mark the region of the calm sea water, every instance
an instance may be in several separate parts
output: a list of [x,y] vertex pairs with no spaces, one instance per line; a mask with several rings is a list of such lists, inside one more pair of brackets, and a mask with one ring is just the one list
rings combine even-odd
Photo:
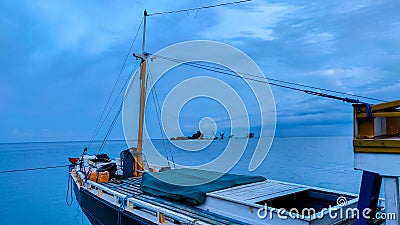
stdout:
[[[275,138],[271,149],[266,159],[258,169],[251,173],[247,171],[252,152],[246,150],[241,160],[232,170],[233,173],[257,175],[261,175],[267,178],[350,192],[358,193],[361,180],[361,172],[353,170],[352,137],[323,137],[319,138],[313,137],[301,137],[297,138]],[[67,168],[53,169],[0,174],[0,188],[1,192],[0,209],[0,224],[90,224],[85,216],[84,217],[75,198],[72,206],[67,206],[65,202],[68,174]],[[22,143],[0,144],[0,171],[18,169],[61,165],[68,164],[67,156],[79,156],[86,142],[53,142],[51,143]],[[205,151],[194,153],[188,153],[172,148],[174,158],[177,163],[197,164],[206,162],[217,156],[229,140],[219,140],[214,142]],[[103,151],[113,157],[118,156],[120,151],[127,148],[125,141],[110,141]],[[156,146],[163,147],[163,140],[152,141]],[[255,145],[259,141],[255,139],[249,141],[249,146]],[[90,153],[96,153],[98,142]]]

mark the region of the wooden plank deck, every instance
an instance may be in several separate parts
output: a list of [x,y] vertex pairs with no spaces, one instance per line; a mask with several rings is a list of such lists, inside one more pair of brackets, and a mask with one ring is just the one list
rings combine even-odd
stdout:
[[143,193],[140,188],[141,182],[142,177],[134,177],[136,178],[132,178],[125,180],[121,180],[114,182],[110,181],[112,182],[102,183],[102,184],[108,188],[117,192],[127,195],[139,195]]

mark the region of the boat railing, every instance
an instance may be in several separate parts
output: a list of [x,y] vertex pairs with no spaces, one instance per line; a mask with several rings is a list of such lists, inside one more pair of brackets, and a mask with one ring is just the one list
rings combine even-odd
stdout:
[[173,220],[176,220],[182,223],[195,224],[203,225],[204,224],[209,224],[187,216],[181,213],[166,209],[138,199],[133,196],[129,196],[110,189],[100,183],[97,183],[90,180],[86,180],[84,174],[80,171],[74,171],[78,175],[81,181],[78,183],[82,183],[87,189],[91,189],[95,188],[97,191],[97,196],[102,197],[104,192],[111,196],[115,199],[115,204],[118,205],[122,201],[126,201],[126,209],[124,210],[131,212],[135,210],[139,210],[143,209],[151,212],[156,213],[159,223],[165,223],[166,218],[169,218]]

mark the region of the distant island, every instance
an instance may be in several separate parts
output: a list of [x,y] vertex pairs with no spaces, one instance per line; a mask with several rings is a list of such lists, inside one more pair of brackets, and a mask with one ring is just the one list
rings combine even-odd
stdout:
[[[214,137],[212,138],[208,138],[203,136],[205,135],[199,131],[195,132],[197,133],[192,134],[192,136],[179,136],[170,138],[170,140],[211,140],[224,139],[224,137],[225,133],[221,133],[220,131],[220,138],[218,138],[214,133]],[[248,133],[245,137],[241,137],[244,138],[250,139],[255,138],[255,133],[251,132],[252,133]],[[233,139],[233,134],[229,135],[229,139]],[[239,139],[241,139],[240,136]]]
[[185,136],[179,136],[175,138],[173,137],[169,140],[203,140],[204,138],[203,132],[202,134],[200,131],[198,131],[191,136],[183,137]]

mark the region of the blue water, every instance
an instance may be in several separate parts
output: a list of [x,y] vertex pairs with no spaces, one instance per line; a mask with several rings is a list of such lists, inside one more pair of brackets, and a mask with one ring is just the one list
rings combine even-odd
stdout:
[[[361,179],[361,172],[353,170],[352,137],[302,137],[300,138],[275,138],[271,149],[266,159],[258,169],[251,173],[247,171],[252,152],[246,151],[237,165],[232,169],[232,173],[259,175],[265,176],[267,178],[356,193],[358,193]],[[67,187],[67,168],[58,168],[45,170],[0,174],[0,188],[1,192],[0,209],[0,224],[90,224],[87,219],[82,213],[76,199],[70,207],[66,205],[65,198]],[[60,165],[68,164],[67,156],[79,156],[86,142],[53,142],[51,143],[22,143],[0,144],[0,171],[18,169]],[[206,152],[198,152],[202,157],[195,157],[190,153],[182,153],[173,148],[174,159],[178,163],[185,162],[189,164],[202,163],[219,154],[221,148],[226,144],[227,140],[218,140],[213,143]],[[124,141],[110,141],[103,151],[114,157],[119,155],[119,151],[127,148]],[[156,140],[152,142],[157,146],[163,147],[162,140]],[[250,140],[249,146],[256,144],[257,140]],[[97,149],[98,143],[92,148]]]

